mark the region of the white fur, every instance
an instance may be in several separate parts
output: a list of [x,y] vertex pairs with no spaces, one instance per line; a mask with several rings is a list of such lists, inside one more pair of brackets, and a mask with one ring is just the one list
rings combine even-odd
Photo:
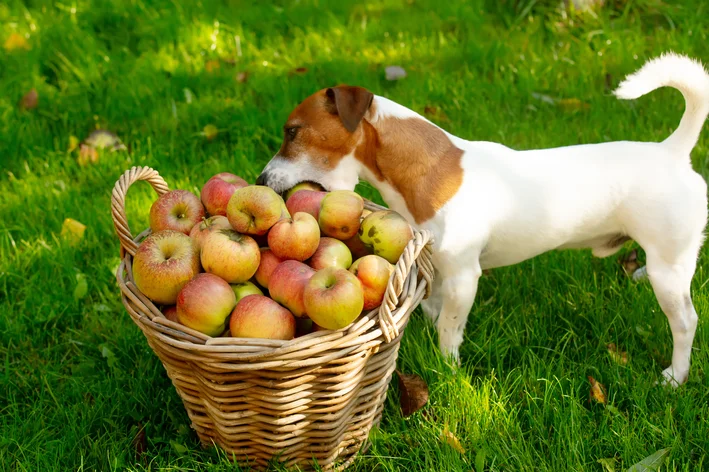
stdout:
[[[674,342],[672,365],[663,372],[664,380],[674,386],[683,383],[688,377],[691,348],[697,323],[697,315],[692,304],[689,289],[707,221],[707,184],[691,167],[689,153],[695,144],[709,110],[709,77],[700,64],[685,57],[669,54],[649,62],[623,82],[615,94],[621,98],[635,98],[662,86],[674,86],[684,94],[687,107],[678,129],[662,143],[624,141],[528,151],[516,151],[496,143],[466,141],[448,134],[454,144],[464,151],[462,165],[464,171],[462,187],[431,219],[419,225],[435,234],[434,264],[438,273],[432,297],[424,303],[424,310],[438,324],[440,349],[456,358],[482,270],[517,263],[554,249],[571,248],[591,248],[595,256],[606,257],[620,249],[623,235],[632,238],[646,250],[647,274],[662,308],[669,320]],[[347,170],[375,185],[389,206],[413,221],[402,196],[386,182],[378,180],[353,158],[342,161]],[[373,125],[389,117],[426,119],[414,112],[385,98],[375,96],[376,114],[371,120]],[[325,175],[313,176],[306,170],[298,170],[299,180],[316,180],[328,188],[334,188]],[[346,170],[336,170],[332,176],[341,175]]]

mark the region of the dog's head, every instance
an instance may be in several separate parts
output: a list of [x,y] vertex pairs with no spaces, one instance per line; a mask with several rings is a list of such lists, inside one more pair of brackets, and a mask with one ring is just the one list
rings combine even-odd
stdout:
[[266,185],[281,193],[302,182],[307,181],[318,183],[327,190],[353,190],[359,179],[359,163],[354,155],[363,133],[362,122],[370,110],[373,97],[372,93],[361,87],[342,85],[321,90],[310,96],[295,108],[288,118],[284,126],[284,139],[279,151],[266,166],[256,182],[260,185]]

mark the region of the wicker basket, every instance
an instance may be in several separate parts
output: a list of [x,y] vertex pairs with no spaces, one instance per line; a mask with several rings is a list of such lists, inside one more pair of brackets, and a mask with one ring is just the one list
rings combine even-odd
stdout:
[[[168,186],[156,171],[148,167],[133,167],[122,175],[114,187],[112,198],[112,212],[115,228],[121,243],[121,263],[116,274],[124,306],[163,364],[185,406],[193,427],[204,446],[218,445],[241,464],[263,469],[273,457],[289,466],[297,465],[305,469],[311,468],[315,460],[325,470],[346,468],[365,444],[370,428],[380,420],[388,385],[395,367],[401,336],[412,312],[429,290],[433,276],[430,233],[415,230],[414,235],[397,264],[381,307],[364,314],[348,327],[337,331],[320,331],[287,341],[223,337],[213,338],[166,319],[158,308],[135,287],[130,264],[139,242],[148,234],[149,229],[133,237],[126,220],[125,199],[128,188],[137,181],[147,180],[159,195],[168,191]],[[382,209],[377,205],[366,203],[368,209]]]

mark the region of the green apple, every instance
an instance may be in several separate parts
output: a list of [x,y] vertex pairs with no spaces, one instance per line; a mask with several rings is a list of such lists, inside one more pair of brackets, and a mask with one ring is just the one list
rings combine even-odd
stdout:
[[406,219],[396,212],[391,210],[380,210],[372,213],[363,219],[358,234],[360,239],[365,245],[371,249],[374,254],[382,257],[394,265],[398,261],[406,246],[413,236],[413,231]]
[[363,199],[356,192],[340,190],[328,193],[322,200],[318,221],[323,234],[340,240],[346,240],[356,235],[360,225],[360,220],[364,207]]
[[357,277],[345,269],[327,268],[317,272],[310,279],[305,287],[303,298],[307,315],[315,323],[324,328],[334,330],[344,328],[353,322],[362,312],[364,301],[362,285]]
[[243,298],[249,295],[263,295],[263,292],[253,283],[249,281],[244,282],[236,284],[230,284],[235,295],[237,303]]

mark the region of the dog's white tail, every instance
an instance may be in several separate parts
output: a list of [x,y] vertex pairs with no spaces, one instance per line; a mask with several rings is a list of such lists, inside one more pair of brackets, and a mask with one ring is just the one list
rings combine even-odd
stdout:
[[659,87],[668,86],[678,89],[685,98],[686,108],[678,128],[662,143],[687,156],[696,144],[701,130],[709,112],[709,75],[700,63],[687,57],[671,53],[667,53],[644,64],[642,68],[626,78],[614,92],[617,97],[623,99],[635,99],[652,91]]

